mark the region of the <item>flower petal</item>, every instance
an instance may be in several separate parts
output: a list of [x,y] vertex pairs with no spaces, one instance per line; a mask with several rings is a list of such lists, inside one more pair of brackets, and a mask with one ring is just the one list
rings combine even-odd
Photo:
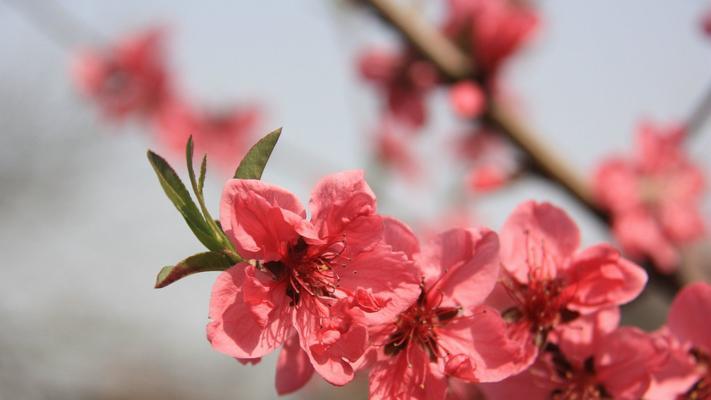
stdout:
[[669,311],[668,324],[670,331],[683,342],[689,343],[696,347],[701,349],[708,354],[711,353],[711,335],[709,332],[707,317],[711,314],[711,285],[701,282],[688,285],[682,289],[674,300]]
[[375,195],[365,181],[362,170],[352,170],[329,175],[321,180],[314,189],[309,203],[312,215],[311,220],[320,238],[326,238],[339,239],[345,241],[347,250],[356,253],[360,250],[380,241],[382,228],[382,218],[376,215],[376,202]]
[[429,357],[419,345],[409,346],[398,354],[375,364],[369,373],[369,400],[445,400],[447,388],[447,379],[437,370],[437,364],[430,362]]
[[413,259],[414,255],[420,252],[420,246],[417,238],[409,227],[401,221],[391,217],[383,217],[383,241],[387,244],[391,246],[394,251],[403,252],[409,259]]
[[301,347],[307,354],[315,371],[331,384],[338,386],[345,385],[354,378],[354,367],[365,353],[368,346],[368,336],[366,327],[355,322],[350,314],[347,301],[343,300],[328,306],[315,299],[302,296],[301,303],[294,314],[294,326],[299,334]]
[[209,312],[210,321],[207,326],[207,338],[215,349],[236,358],[259,358],[271,352],[282,344],[286,339],[290,323],[288,315],[284,313],[285,295],[286,291],[282,284],[274,285],[271,291],[263,297],[261,302],[255,297],[250,299],[251,304],[245,301],[245,294],[243,289],[246,281],[256,279],[252,277],[248,277],[246,271],[251,269],[253,273],[254,267],[245,263],[241,263],[221,273],[213,286]]
[[[528,367],[535,359],[535,355],[524,350],[518,342],[508,339],[506,325],[496,310],[486,306],[480,306],[475,312],[468,316],[456,317],[437,330],[440,345],[449,354],[456,356],[448,360],[447,367],[450,373],[457,372],[457,377],[481,382],[496,382],[518,373]],[[466,363],[462,356],[467,356],[470,362]]]
[[636,328],[623,327],[600,339],[597,344],[597,350],[594,356],[596,376],[598,380],[615,399],[628,400],[640,399],[651,383],[651,372],[657,369],[665,360],[665,356],[660,353],[660,349],[650,335]]
[[528,201],[519,205],[505,223],[500,235],[501,241],[501,256],[502,266],[519,281],[526,284],[531,267],[539,268],[550,277],[555,277],[558,270],[580,245],[580,235],[577,226],[564,211],[548,203],[537,203],[533,201]]
[[287,340],[284,345],[277,361],[276,382],[276,390],[279,395],[285,395],[296,391],[303,387],[310,380],[314,370],[307,355],[300,347],[299,342],[298,335],[294,332]]
[[481,304],[492,291],[496,283],[499,270],[499,244],[497,235],[492,231],[485,229],[452,229],[440,235],[437,244],[440,250],[439,260],[441,267],[441,277],[433,287],[429,289],[428,299],[434,303],[439,303],[434,299],[442,299],[440,304],[448,306],[458,306],[468,311]]
[[573,298],[569,306],[581,312],[592,312],[603,307],[625,304],[638,296],[644,288],[647,280],[647,274],[642,268],[622,257],[617,250],[606,244],[602,244],[588,248],[576,255],[564,275],[568,285],[565,290],[572,294]]
[[370,251],[360,253],[339,273],[340,279],[339,288],[354,300],[354,305],[358,306],[365,311],[364,316],[369,324],[393,322],[398,314],[410,307],[417,299],[421,291],[419,284],[419,278],[412,262],[406,259],[403,253],[394,253],[387,245],[381,244]]
[[221,201],[220,216],[221,225],[228,237],[235,245],[239,254],[246,259],[254,259],[271,261],[281,259],[286,251],[287,244],[295,240],[300,236],[315,236],[308,233],[308,225],[305,220],[305,211],[296,197],[285,189],[256,180],[231,179],[227,182],[224,188]]

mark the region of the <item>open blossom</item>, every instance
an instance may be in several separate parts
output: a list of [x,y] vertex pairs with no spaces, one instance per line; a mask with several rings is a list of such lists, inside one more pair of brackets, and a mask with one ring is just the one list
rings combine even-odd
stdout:
[[605,244],[596,245],[579,251],[580,236],[577,226],[564,211],[548,203],[529,201],[519,205],[505,223],[501,233],[501,261],[503,279],[489,302],[503,311],[503,315],[510,323],[509,329],[512,337],[518,338],[533,360],[538,350],[547,340],[550,333],[558,334],[566,325],[580,316],[590,314],[605,308],[614,307],[632,300],[643,290],[647,277],[643,269],[625,259],[613,248]]
[[410,304],[409,308],[392,321],[373,328],[373,337],[375,357],[369,377],[369,399],[444,399],[447,393],[449,376],[472,382],[498,381],[520,371],[518,346],[505,336],[505,324],[496,310],[481,304],[494,286],[498,272],[498,240],[496,234],[485,229],[474,230],[454,229],[441,234],[436,242],[420,253],[418,241],[405,226],[391,222],[386,227],[386,239],[414,259],[422,280],[418,299]]
[[641,125],[637,138],[637,150],[631,158],[613,157],[602,163],[595,176],[595,190],[600,204],[611,212],[613,220],[613,228],[615,235],[626,252],[635,257],[650,257],[663,272],[671,272],[678,266],[680,257],[678,247],[700,238],[704,233],[705,228],[700,212],[700,205],[704,192],[704,179],[702,171],[689,160],[682,147],[685,132],[682,127],[660,128],[645,122]]
[[517,2],[509,0],[450,0],[448,17],[443,28],[446,35],[462,46],[470,50],[486,81],[490,83],[495,77],[504,62],[516,52],[535,32],[538,26],[539,20],[534,10],[523,2]]
[[210,161],[215,161],[218,168],[231,174],[252,142],[262,114],[261,109],[252,105],[232,109],[226,112],[214,113],[204,112],[193,109],[186,102],[172,101],[161,109],[155,121],[158,141],[169,150],[177,154],[182,154],[188,138],[192,135],[196,154],[206,153]]
[[[708,325],[708,317],[711,313],[711,285],[701,282],[687,285],[677,296],[670,307],[667,325],[670,333],[678,342],[677,347],[683,352],[675,354],[679,358],[673,366],[675,370],[667,369],[667,375],[662,377],[671,382],[660,379],[661,383],[666,385],[666,390],[677,389],[670,393],[677,394],[682,399],[711,399],[711,332]],[[695,364],[695,368],[689,369],[688,362]]]
[[488,398],[493,400],[516,399],[546,400],[551,399],[606,399],[635,400],[640,399],[650,385],[652,373],[665,362],[665,357],[659,354],[658,346],[653,337],[635,328],[627,327],[617,328],[619,313],[616,308],[609,308],[593,314],[580,317],[555,342],[548,342],[543,348],[536,362],[527,370],[502,382],[481,386]]
[[426,96],[434,87],[438,79],[436,70],[429,62],[417,59],[413,53],[398,54],[379,49],[366,51],[359,60],[359,67],[361,76],[375,85],[385,98],[386,109],[389,114],[400,122],[414,128],[420,128],[425,124],[427,117]]
[[159,29],[151,29],[125,39],[110,48],[81,51],[75,59],[72,72],[76,83],[82,93],[94,101],[109,118],[119,119],[131,115],[149,115],[160,108],[171,95],[171,87],[162,52],[163,31]]
[[418,281],[405,255],[382,243],[383,220],[376,212],[375,197],[358,170],[330,175],[319,182],[312,194],[310,205],[311,219],[307,219],[305,210],[296,197],[284,189],[255,180],[232,179],[226,183],[221,202],[221,226],[245,261],[223,272],[213,287],[207,336],[214,348],[235,358],[252,359],[261,357],[284,345],[278,364],[277,387],[280,393],[292,392],[305,384],[313,369],[332,384],[342,385],[353,379],[354,369],[368,347],[367,325],[391,320],[410,305],[419,294]]

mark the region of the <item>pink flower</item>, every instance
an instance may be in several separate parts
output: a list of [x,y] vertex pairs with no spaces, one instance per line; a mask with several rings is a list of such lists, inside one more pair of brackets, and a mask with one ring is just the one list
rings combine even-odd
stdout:
[[391,320],[410,305],[419,293],[417,279],[405,255],[382,243],[383,220],[376,212],[375,197],[358,170],[331,175],[321,180],[313,192],[310,204],[311,220],[306,220],[306,212],[296,197],[284,189],[255,180],[230,179],[225,186],[221,204],[221,226],[245,261],[220,274],[213,288],[207,337],[215,349],[236,358],[259,358],[284,345],[278,366],[277,387],[280,393],[296,390],[308,380],[310,369],[306,364],[307,359],[315,371],[332,384],[343,385],[351,380],[358,362],[368,346],[367,325]]
[[149,115],[161,107],[171,95],[171,87],[162,52],[163,30],[154,28],[127,38],[107,49],[101,50],[84,50],[75,58],[72,70],[75,82],[82,93],[97,103],[104,113],[110,118],[119,119],[132,115]]
[[522,373],[499,383],[482,385],[482,390],[486,393],[488,400],[525,398],[533,400],[558,399],[606,399],[635,400],[640,399],[650,385],[652,372],[658,368],[665,360],[664,356],[659,356],[657,344],[651,336],[635,328],[615,328],[620,318],[616,308],[609,308],[595,314],[584,316],[571,323],[571,329],[566,330],[566,334],[558,338],[558,343],[549,342],[545,346],[535,364]]
[[461,45],[469,48],[477,65],[481,70],[487,82],[491,82],[505,61],[513,55],[524,43],[530,39],[537,29],[539,22],[537,14],[530,7],[507,0],[449,0],[449,15],[444,25],[444,33]]
[[394,248],[407,249],[416,263],[422,278],[421,291],[418,299],[411,303],[410,307],[391,322],[374,328],[374,350],[376,354],[370,374],[370,399],[445,399],[449,376],[472,382],[498,381],[521,370],[517,358],[519,351],[517,345],[506,338],[504,322],[496,311],[481,304],[494,286],[498,272],[498,240],[495,233],[484,229],[475,230],[455,229],[443,233],[424,253],[420,253],[417,241],[405,226],[386,228],[386,240],[399,243]]
[[486,100],[485,95],[480,86],[471,81],[464,81],[456,84],[449,90],[450,102],[456,114],[463,118],[472,118],[477,117],[483,113],[486,105]]
[[579,251],[580,235],[577,227],[564,211],[548,203],[538,203],[530,201],[520,204],[505,223],[501,233],[501,249],[502,281],[489,302],[504,311],[503,315],[510,323],[510,334],[520,340],[532,359],[551,333],[561,329],[580,315],[585,315],[631,301],[643,290],[647,277],[643,269],[621,257],[617,251],[608,245],[602,243]]
[[704,178],[701,170],[688,159],[682,147],[684,132],[680,126],[662,130],[646,122],[640,128],[637,140],[638,150],[631,158],[613,157],[602,163],[595,176],[595,190],[600,204],[611,212],[613,220],[613,228],[615,235],[626,252],[637,258],[650,257],[662,272],[671,272],[678,266],[680,256],[677,248],[702,237],[705,229],[699,210],[704,190]]
[[[669,313],[668,322],[669,331],[679,340],[680,346],[692,355],[697,365],[696,373],[699,377],[689,391],[685,393],[687,399],[706,399],[711,398],[711,332],[708,325],[708,317],[711,313],[711,285],[701,282],[685,286],[672,303]],[[684,388],[681,384],[677,388]],[[682,375],[677,371],[677,376]]]
[[427,113],[425,102],[426,96],[435,85],[438,79],[436,70],[430,63],[417,59],[410,53],[403,55],[390,53],[382,50],[370,50],[362,55],[359,61],[359,67],[361,76],[375,85],[386,99],[387,112],[399,121],[413,128],[420,128],[426,123]]
[[235,108],[225,113],[208,113],[196,111],[183,102],[173,101],[161,109],[156,122],[156,129],[159,142],[172,152],[182,156],[188,139],[192,135],[195,148],[195,154],[201,155],[207,153],[209,161],[215,162],[219,169],[232,174],[245,152],[251,144],[262,114],[261,109],[255,106],[247,106],[243,108]]

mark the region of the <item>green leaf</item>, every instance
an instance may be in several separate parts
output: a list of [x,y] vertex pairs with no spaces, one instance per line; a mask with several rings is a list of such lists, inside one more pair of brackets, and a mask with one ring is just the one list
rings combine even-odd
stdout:
[[204,183],[205,178],[206,174],[207,162],[207,157],[206,153],[203,157],[201,164],[198,185],[198,189],[201,194],[203,193]]
[[241,179],[260,179],[271,154],[281,134],[282,128],[278,128],[261,139],[250,149],[241,161],[235,173],[234,178]]
[[150,163],[154,170],[165,193],[181,214],[190,228],[199,240],[210,250],[218,250],[222,249],[221,244],[213,236],[210,228],[192,199],[189,193],[180,179],[172,168],[163,158],[149,150],[147,154]]
[[193,191],[197,199],[205,222],[215,241],[219,244],[219,248],[208,248],[211,250],[219,250],[223,249],[233,251],[235,250],[233,245],[226,236],[222,229],[216,225],[206,206],[203,194],[202,187],[204,184],[204,180],[206,169],[206,154],[203,158],[201,166],[200,182],[196,181],[193,163],[193,152],[194,148],[193,143],[192,136],[190,136],[186,146],[186,160],[189,177]]
[[182,278],[195,273],[210,271],[224,271],[237,263],[227,253],[216,251],[210,252],[200,253],[189,257],[173,266],[167,266],[161,269],[156,278],[155,288],[162,288]]

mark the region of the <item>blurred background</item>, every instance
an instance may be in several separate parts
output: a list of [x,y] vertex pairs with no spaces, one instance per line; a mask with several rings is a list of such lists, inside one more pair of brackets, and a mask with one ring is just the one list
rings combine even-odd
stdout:
[[[369,13],[345,3],[324,0],[179,2],[159,0],[109,2],[81,1],[0,0],[0,347],[0,399],[274,399],[274,356],[255,366],[244,366],[213,350],[204,337],[210,289],[216,273],[200,274],[160,290],[152,289],[158,269],[202,249],[162,192],[144,154],[154,146],[141,123],[109,123],[74,90],[68,71],[73,51],[82,45],[98,44],[159,23],[167,28],[167,54],[182,91],[202,103],[213,106],[247,100],[261,103],[267,112],[263,132],[282,126],[285,130],[263,178],[296,192],[305,204],[311,188],[320,176],[342,169],[365,168],[379,199],[381,211],[417,225],[436,221],[447,209],[459,172],[437,152],[459,126],[439,92],[429,99],[434,114],[416,151],[429,165],[420,183],[410,185],[373,166],[368,137],[377,124],[378,100],[358,76],[355,62],[358,52],[376,43],[397,45],[399,38]],[[631,149],[636,125],[643,118],[669,123],[685,119],[711,84],[711,42],[701,34],[698,21],[710,2],[700,0],[673,2],[661,0],[546,0],[537,3],[543,21],[539,35],[505,70],[504,83],[516,96],[520,114],[580,172],[589,175],[602,156]],[[556,187],[538,180],[525,180],[478,200],[472,210],[477,222],[497,229],[516,204],[530,198],[553,201],[564,207],[580,224],[585,244],[611,239],[606,229]],[[313,379],[302,398],[365,398],[363,382],[337,390]],[[643,309],[656,311],[632,319],[650,330],[664,321],[665,305],[650,296]],[[691,142],[692,154],[710,171],[711,125]],[[209,169],[205,195],[215,216],[224,175]],[[418,2],[434,22],[443,14],[437,2]],[[81,23],[82,29],[70,26],[72,19]]]

